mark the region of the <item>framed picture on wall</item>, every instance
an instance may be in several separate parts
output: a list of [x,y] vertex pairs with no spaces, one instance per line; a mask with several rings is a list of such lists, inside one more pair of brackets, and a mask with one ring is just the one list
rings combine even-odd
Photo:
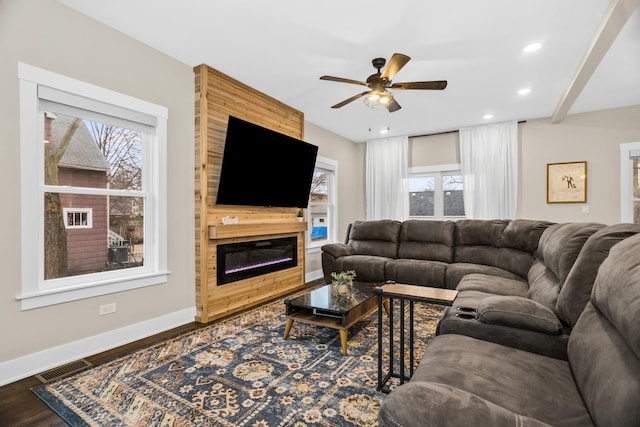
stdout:
[[552,163],[547,164],[547,203],[585,203],[587,200],[587,161],[580,161],[578,162]]

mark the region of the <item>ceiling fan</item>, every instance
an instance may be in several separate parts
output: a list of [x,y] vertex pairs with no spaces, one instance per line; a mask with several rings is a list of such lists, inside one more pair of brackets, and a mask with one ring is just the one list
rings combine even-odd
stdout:
[[398,53],[394,53],[385,69],[381,72],[387,61],[383,58],[376,58],[372,60],[373,67],[377,69],[377,72],[368,77],[366,82],[343,78],[330,76],[323,76],[319,79],[340,82],[362,85],[368,87],[370,90],[360,93],[332,106],[331,108],[340,108],[359,98],[364,97],[365,104],[373,108],[387,108],[389,112],[394,112],[400,109],[401,107],[388,89],[407,90],[407,89],[428,90],[442,90],[446,88],[447,84],[447,80],[433,81],[411,82],[392,83],[393,78],[407,63],[411,58],[406,55]]

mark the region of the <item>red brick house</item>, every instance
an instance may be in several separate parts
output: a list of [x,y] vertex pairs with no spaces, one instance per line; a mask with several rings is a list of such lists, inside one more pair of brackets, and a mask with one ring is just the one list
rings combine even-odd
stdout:
[[[69,275],[103,270],[108,261],[108,197],[101,195],[69,194],[60,194],[67,237],[67,266]],[[76,187],[107,188],[109,165],[100,150],[85,123],[81,122],[58,165],[58,185],[67,185]],[[74,119],[64,115],[47,113],[47,121],[50,126],[50,140],[52,151],[57,147]]]

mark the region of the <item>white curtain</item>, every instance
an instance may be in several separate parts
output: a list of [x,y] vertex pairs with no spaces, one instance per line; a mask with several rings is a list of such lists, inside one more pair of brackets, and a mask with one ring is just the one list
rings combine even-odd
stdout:
[[385,219],[393,219],[401,221],[407,218],[409,209],[408,200],[407,174],[408,166],[408,136],[366,141],[366,216],[368,220]]
[[460,155],[464,186],[464,193],[465,214],[467,218],[476,219],[515,219],[517,204],[517,193],[518,131],[517,122],[513,121],[460,129]]

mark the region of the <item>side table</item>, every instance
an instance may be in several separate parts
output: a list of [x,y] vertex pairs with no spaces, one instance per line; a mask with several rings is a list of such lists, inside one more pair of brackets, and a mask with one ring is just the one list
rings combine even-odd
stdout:
[[[459,291],[454,290],[413,285],[389,283],[373,289],[378,298],[378,381],[377,390],[389,393],[389,388],[386,384],[391,377],[399,378],[401,385],[413,375],[414,365],[414,302],[421,302],[451,306]],[[382,306],[384,298],[388,298],[389,310],[389,365],[388,372],[383,375],[383,341]],[[394,347],[393,342],[394,330],[393,321],[393,303],[396,298],[400,303],[399,371],[394,371]],[[406,375],[405,362],[405,301],[409,301],[409,376]]]

